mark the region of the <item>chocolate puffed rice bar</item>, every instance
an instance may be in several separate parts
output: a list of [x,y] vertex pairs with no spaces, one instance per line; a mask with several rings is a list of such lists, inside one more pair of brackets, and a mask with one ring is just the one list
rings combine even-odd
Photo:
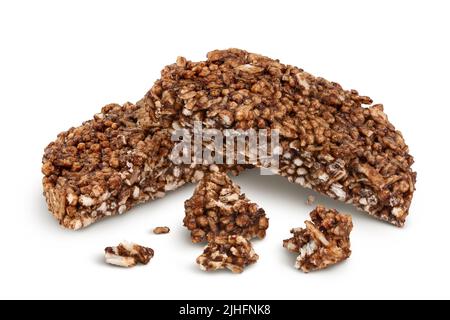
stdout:
[[[207,61],[192,62],[180,57],[175,63],[164,68],[159,79],[141,101],[134,104],[108,105],[90,121],[62,133],[45,150],[42,167],[44,192],[50,212],[67,228],[80,229],[104,217],[123,213],[138,204],[158,198],[188,182],[199,181],[206,172],[229,172],[236,174],[250,166],[237,164],[175,164],[168,156],[175,145],[170,136],[175,128],[194,128],[194,121],[200,121],[207,129],[259,129],[280,130],[280,162],[276,173],[294,183],[351,204],[377,218],[399,226],[404,224],[415,188],[416,174],[411,168],[413,161],[401,134],[389,121],[380,104],[371,105],[373,101],[354,90],[345,90],[338,84],[309,74],[300,69],[263,56],[236,49],[210,51]],[[265,167],[264,163],[258,161],[254,166]]]

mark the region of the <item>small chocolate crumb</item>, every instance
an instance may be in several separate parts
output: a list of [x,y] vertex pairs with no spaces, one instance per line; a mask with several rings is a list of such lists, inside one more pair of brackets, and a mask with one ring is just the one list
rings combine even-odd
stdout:
[[156,234],[166,234],[170,232],[170,228],[165,226],[163,227],[157,227],[153,229],[153,233]]
[[307,198],[306,203],[308,205],[312,205],[315,201],[315,197],[311,195],[310,194]]

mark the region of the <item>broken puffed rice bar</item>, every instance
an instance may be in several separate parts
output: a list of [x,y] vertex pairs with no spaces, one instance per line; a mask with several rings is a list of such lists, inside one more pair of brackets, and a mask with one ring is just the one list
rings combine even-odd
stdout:
[[121,242],[118,246],[114,247],[105,247],[105,259],[106,263],[122,267],[132,267],[139,263],[146,265],[154,255],[153,249],[145,247],[133,243],[125,242]]
[[269,222],[264,210],[255,203],[253,203],[241,192],[240,187],[231,180],[226,173],[217,172],[208,174],[199,182],[192,197],[185,202],[185,217],[183,221],[185,226],[191,231],[191,238],[193,243],[197,243],[208,240],[217,235],[240,235],[247,239],[251,239],[257,237],[261,239],[265,237]]
[[218,236],[212,239],[205,248],[203,254],[198,257],[196,261],[197,263],[203,271],[212,271],[226,268],[230,270],[234,273],[242,273],[245,267],[251,264],[256,263],[259,257],[254,251],[250,242],[241,236],[235,235],[229,236]]
[[[265,129],[279,132],[280,145],[277,151],[280,155],[278,174],[298,185],[309,188],[335,199],[352,204],[370,215],[400,227],[404,225],[415,189],[416,174],[411,167],[414,161],[400,131],[389,121],[382,104],[374,104],[369,97],[360,95],[356,90],[345,90],[338,84],[310,74],[299,68],[256,54],[237,49],[228,49],[209,52],[206,61],[193,62],[181,57],[174,63],[164,68],[159,79],[142,99],[136,103],[114,104],[107,105],[91,120],[60,134],[45,150],[42,164],[44,194],[50,211],[64,228],[81,229],[105,217],[125,213],[138,204],[157,199],[187,183],[196,182],[209,171],[225,171],[237,174],[249,166],[240,165],[232,157],[230,164],[176,164],[169,158],[175,144],[170,135],[174,129],[193,129],[197,120],[207,129],[222,130],[226,129],[245,130]],[[259,159],[255,166],[268,167],[263,159]]]
[[351,255],[349,236],[353,226],[351,216],[339,213],[335,210],[329,210],[320,205],[310,213],[312,221],[305,221],[306,228],[296,228],[291,230],[293,237],[284,241],[283,246],[293,253],[299,254],[296,260],[295,267],[306,273],[311,271],[323,269],[346,259]]

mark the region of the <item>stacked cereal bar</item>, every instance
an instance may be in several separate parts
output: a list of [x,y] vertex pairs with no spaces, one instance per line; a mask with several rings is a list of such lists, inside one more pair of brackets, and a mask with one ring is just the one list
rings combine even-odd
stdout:
[[[168,157],[174,145],[170,134],[177,128],[192,129],[195,121],[200,121],[206,129],[257,129],[278,130],[280,134],[280,162],[276,173],[301,186],[310,188],[336,199],[347,202],[375,217],[403,227],[412,200],[416,175],[411,169],[413,161],[401,134],[388,120],[381,104],[371,105],[373,101],[354,90],[345,90],[338,84],[309,74],[300,69],[263,56],[236,49],[211,51],[206,61],[192,62],[180,57],[175,63],[164,68],[159,78],[143,99],[135,104],[109,105],[82,126],[63,132],[45,150],[42,167],[44,192],[50,210],[63,226],[73,229],[82,228],[104,217],[124,213],[137,204],[158,198],[188,182],[199,181],[207,172],[229,172],[237,174],[248,166],[235,163],[227,164],[176,164]],[[265,166],[264,162],[258,161],[255,166]]]

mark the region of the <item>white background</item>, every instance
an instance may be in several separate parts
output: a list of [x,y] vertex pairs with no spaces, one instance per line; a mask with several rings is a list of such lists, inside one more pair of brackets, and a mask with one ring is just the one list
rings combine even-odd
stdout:
[[[212,298],[262,298],[285,299],[335,298],[450,298],[449,207],[448,130],[450,118],[449,1],[307,1],[141,1],[44,1],[0,1],[0,105],[1,115],[0,298]],[[142,206],[123,216],[107,219],[81,231],[75,232],[62,229],[48,212],[42,195],[40,165],[44,147],[60,132],[91,118],[103,105],[112,102],[138,101],[152,85],[164,65],[174,62],[178,54],[193,60],[203,60],[208,50],[237,47],[276,58],[359,91],[384,104],[390,119],[403,134],[416,161],[414,168],[418,173],[417,189],[406,226],[400,229],[370,218],[348,206],[319,197],[317,201],[353,214],[352,257],[344,263],[321,272],[304,274],[293,268],[295,257],[280,246],[292,227],[301,226],[312,208],[304,204],[307,195],[314,194],[277,177],[259,176],[257,171],[248,172],[235,179],[249,197],[264,208],[271,220],[266,240],[253,242],[261,260],[240,275],[223,272],[208,274],[201,272],[194,263],[203,247],[189,243],[188,232],[182,227],[183,203],[192,193],[193,185],[170,194],[164,199]],[[103,263],[103,248],[125,239],[152,246],[156,255],[149,265],[130,269],[114,268]],[[167,235],[152,235],[151,228],[167,224],[173,231]]]

